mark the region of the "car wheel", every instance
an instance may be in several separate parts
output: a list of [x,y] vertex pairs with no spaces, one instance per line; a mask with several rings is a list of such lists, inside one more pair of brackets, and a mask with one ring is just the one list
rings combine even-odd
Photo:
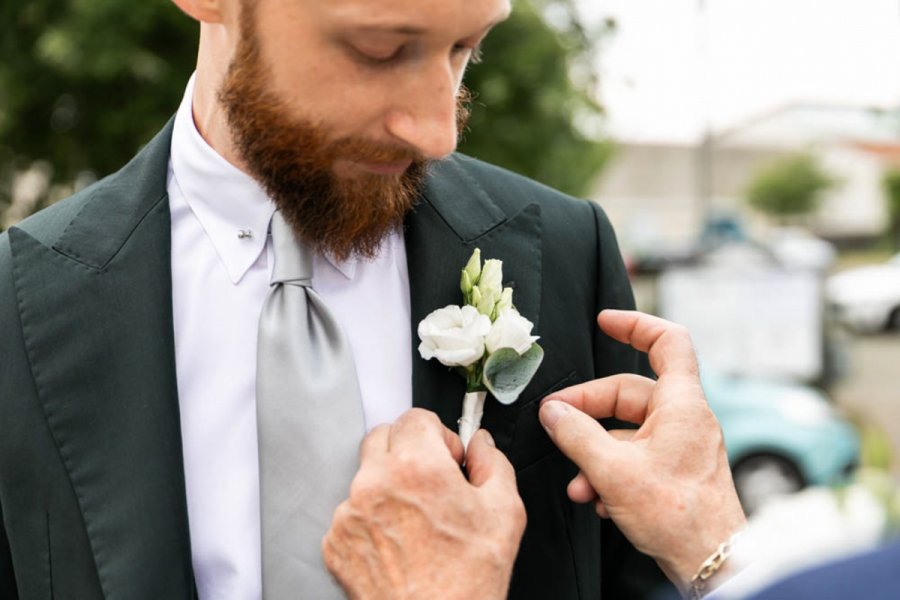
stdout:
[[732,470],[735,486],[745,511],[750,514],[756,510],[769,499],[775,496],[792,493],[800,490],[805,486],[805,482],[799,470],[794,463],[783,457],[772,454],[757,454],[742,459],[735,464]]

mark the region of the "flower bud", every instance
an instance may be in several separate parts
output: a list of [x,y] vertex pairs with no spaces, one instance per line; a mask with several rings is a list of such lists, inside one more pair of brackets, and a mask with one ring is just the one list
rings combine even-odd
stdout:
[[478,282],[482,270],[481,267],[481,256],[479,247],[475,249],[464,269],[464,271],[468,274],[470,281],[474,284]]
[[461,275],[460,288],[465,298],[469,298],[468,297],[473,288],[473,282],[467,270],[462,270]]
[[497,303],[495,309],[498,316],[513,307],[512,302],[513,289],[509,287],[505,287],[502,292],[500,298]]
[[495,299],[499,299],[502,292],[502,261],[495,259],[487,259],[484,264],[478,283],[483,296],[490,291],[493,295]]
[[475,285],[471,291],[471,296],[469,304],[473,306],[477,307],[481,301],[482,295],[479,286]]
[[489,317],[493,316],[495,305],[499,295],[492,290],[486,290],[482,292],[480,301],[476,305],[478,312]]

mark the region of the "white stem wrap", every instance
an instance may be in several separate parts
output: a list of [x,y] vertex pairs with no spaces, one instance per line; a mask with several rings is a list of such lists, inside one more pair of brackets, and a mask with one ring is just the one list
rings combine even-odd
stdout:
[[464,395],[462,414],[458,422],[459,435],[463,445],[466,449],[472,436],[480,427],[487,391],[479,391],[477,392],[468,392]]

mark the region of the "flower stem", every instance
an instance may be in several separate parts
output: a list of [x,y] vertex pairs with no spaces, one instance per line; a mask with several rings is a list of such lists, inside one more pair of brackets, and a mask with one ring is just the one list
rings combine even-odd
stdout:
[[463,444],[466,449],[472,436],[480,427],[483,414],[484,403],[487,393],[486,391],[475,391],[466,393],[463,400],[463,406],[462,415],[459,420],[458,425],[460,438]]

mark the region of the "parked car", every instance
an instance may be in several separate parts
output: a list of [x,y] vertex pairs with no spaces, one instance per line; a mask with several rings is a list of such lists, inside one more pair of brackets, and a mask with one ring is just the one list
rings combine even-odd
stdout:
[[796,227],[779,227],[770,231],[766,237],[766,245],[782,265],[789,268],[795,268],[808,269],[819,272],[824,273],[834,265],[837,255],[834,245],[816,236],[804,228]]
[[847,480],[858,464],[860,444],[855,428],[838,413],[822,392],[805,385],[769,380],[730,377],[704,372],[703,383],[709,405],[721,423],[734,481],[745,510],[752,512],[773,495],[795,492],[807,486],[838,484]]
[[857,332],[874,332],[892,329],[900,329],[900,253],[884,263],[851,269],[837,274],[829,278],[826,288],[827,299],[836,319]]
[[728,215],[716,215],[707,219],[697,239],[678,242],[645,239],[634,252],[626,260],[630,273],[637,275],[656,275],[672,268],[696,265],[711,253],[725,246],[743,245],[750,243],[741,223],[736,217]]
[[628,258],[630,273],[644,275],[656,275],[670,268],[717,262],[722,254],[730,255],[738,253],[743,254],[736,259],[741,261],[746,258],[791,269],[807,269],[823,273],[833,265],[836,257],[836,251],[833,245],[804,229],[796,227],[783,227],[771,229],[764,238],[758,239],[747,234],[741,222],[736,216],[720,215],[707,220],[697,240],[676,243],[645,239]]

